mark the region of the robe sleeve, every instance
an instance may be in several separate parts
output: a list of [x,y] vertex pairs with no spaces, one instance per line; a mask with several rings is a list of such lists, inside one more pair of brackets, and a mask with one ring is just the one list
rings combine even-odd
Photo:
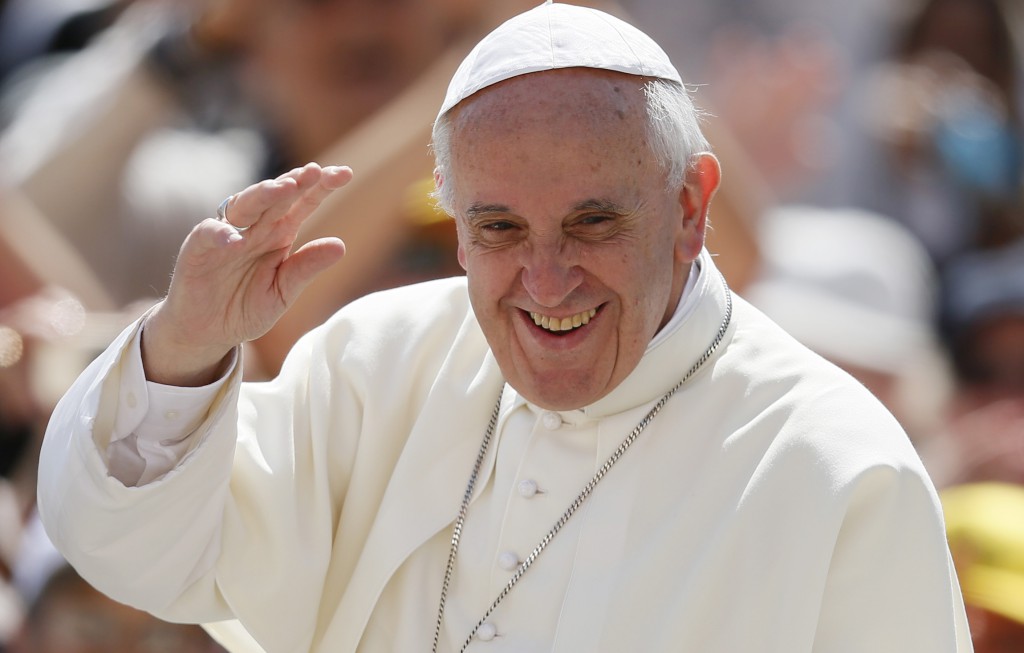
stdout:
[[939,503],[930,484],[913,469],[880,465],[861,472],[849,489],[847,511],[837,537],[822,600],[813,653],[903,653],[910,651],[961,653],[973,651],[956,575],[945,540]]
[[[141,324],[137,323],[128,328],[82,374],[57,405],[48,426],[40,456],[38,498],[40,516],[52,542],[68,560],[93,586],[123,602],[150,611],[164,611],[187,589],[209,573],[219,552],[219,528],[234,446],[232,429],[220,426],[231,419],[239,387],[237,371],[218,396],[206,421],[198,428],[195,448],[187,454],[181,465],[153,484],[129,488],[109,473],[107,455],[118,423],[126,423],[122,415],[136,407],[121,404],[121,376],[131,372],[127,354]],[[231,612],[218,596],[210,595],[198,611],[215,620],[228,618]]]
[[244,618],[244,627],[268,650],[308,650],[314,632],[324,575],[329,564],[337,510],[332,500],[345,496],[337,477],[344,472],[320,435],[333,429],[318,429],[309,409],[310,395],[335,398],[334,405],[350,414],[349,426],[359,417],[354,398],[332,387],[322,344],[316,348],[308,338],[297,345],[275,384],[242,384],[240,365],[230,373],[180,463],[157,481],[130,488],[110,474],[106,454],[121,409],[120,381],[127,368],[127,351],[140,326],[136,324],[125,331],[80,377],[54,410],[42,447],[38,492],[40,515],[53,543],[86,580],[113,598],[171,621],[202,623]]

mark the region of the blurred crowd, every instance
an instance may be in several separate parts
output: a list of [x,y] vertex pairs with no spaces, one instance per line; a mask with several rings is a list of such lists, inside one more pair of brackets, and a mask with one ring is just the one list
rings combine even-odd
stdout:
[[[105,598],[86,584],[53,552],[33,516],[36,452],[50,411],[68,385],[110,339],[165,292],[177,249],[191,227],[244,185],[308,162],[352,165],[357,178],[312,217],[301,239],[337,234],[347,242],[347,257],[315,282],[269,334],[247,345],[245,373],[250,380],[274,377],[291,343],[346,302],[377,289],[459,273],[453,224],[433,206],[429,128],[453,69],[475,40],[533,0],[0,0],[0,653],[222,650],[197,627],[168,624]],[[943,498],[951,546],[979,653],[1024,651],[1024,105],[1024,6],[1011,0],[624,0],[589,3],[633,21],[664,45],[695,89],[709,139],[723,163],[723,187],[712,206],[708,245],[733,288],[808,346],[861,380],[901,420]]]

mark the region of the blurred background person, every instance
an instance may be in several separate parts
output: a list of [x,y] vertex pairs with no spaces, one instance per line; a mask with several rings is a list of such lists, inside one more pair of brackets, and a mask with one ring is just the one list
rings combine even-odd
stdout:
[[976,243],[1005,241],[1020,230],[1021,218],[1011,207],[1021,196],[1021,83],[1019,37],[1024,30],[1024,10],[1013,0],[865,0],[855,3],[838,0],[734,0],[678,6],[671,0],[626,0],[627,9],[684,65],[686,77],[712,99],[713,120],[721,120],[747,147],[753,162],[780,201],[831,207],[861,207],[904,222],[936,257]]
[[0,85],[7,83],[10,77],[23,72],[54,53],[80,49],[99,31],[109,25],[130,0],[114,2],[107,0],[3,0],[0,4]]
[[224,653],[224,649],[219,646],[198,626],[164,622],[146,613],[113,601],[90,586],[70,566],[63,564],[54,571],[32,604],[22,627],[7,647],[7,653]]
[[894,7],[904,5],[886,0],[863,0],[853,3],[842,0],[730,0],[679,4],[673,0],[625,0],[626,7],[655,38],[660,38],[671,56],[682,63],[684,78],[699,87],[711,114],[709,124],[722,123],[748,151],[753,165],[779,202],[829,206],[857,205],[851,175],[857,161],[851,159],[861,135],[851,128],[855,120],[856,87],[877,50],[878,35],[887,31]]
[[954,259],[947,270],[943,302],[942,323],[958,379],[962,381],[956,400],[956,413],[963,414],[989,404],[1005,401],[1024,402],[1024,237],[1016,242],[997,249],[979,250]]
[[977,251],[957,257],[949,264],[945,277],[941,316],[943,339],[954,369],[955,388],[945,416],[945,424],[939,435],[923,453],[924,460],[938,486],[975,481],[996,481],[1024,483],[1024,239],[1003,248]]
[[911,233],[889,218],[861,210],[824,209],[804,206],[781,206],[765,215],[759,223],[759,237],[764,264],[761,274],[744,296],[806,346],[848,371],[888,407],[918,445],[939,426],[942,407],[948,394],[949,380],[934,322],[938,290],[936,273],[928,254]]
[[948,538],[962,591],[973,640],[975,653],[1018,653],[1024,650],[1024,487],[1014,484],[988,482],[968,484],[948,488],[940,494],[946,518]]
[[911,15],[894,38],[889,59],[876,65],[861,102],[877,150],[862,180],[865,201],[905,224],[920,239],[940,266],[957,254],[974,249],[1003,246],[1024,235],[1024,133],[1022,129],[1020,59],[1000,0],[927,0]]

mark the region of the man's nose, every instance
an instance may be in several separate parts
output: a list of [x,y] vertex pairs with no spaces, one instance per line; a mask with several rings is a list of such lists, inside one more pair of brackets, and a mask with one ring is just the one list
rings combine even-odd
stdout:
[[524,261],[521,276],[523,285],[533,301],[543,307],[554,307],[559,305],[582,283],[584,275],[575,256],[564,247],[553,245],[532,248]]

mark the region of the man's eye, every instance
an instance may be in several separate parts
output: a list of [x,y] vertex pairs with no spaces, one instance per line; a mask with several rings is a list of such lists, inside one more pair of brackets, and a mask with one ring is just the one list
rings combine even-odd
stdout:
[[583,216],[576,220],[575,225],[575,229],[581,236],[588,235],[594,236],[599,235],[606,235],[616,231],[620,223],[615,215],[603,214],[592,214]]
[[478,244],[491,247],[510,245],[522,239],[526,233],[523,226],[515,221],[501,219],[479,223],[473,228],[474,238]]
[[482,230],[495,232],[506,231],[513,229],[515,225],[507,221],[499,221],[485,224],[481,228]]

